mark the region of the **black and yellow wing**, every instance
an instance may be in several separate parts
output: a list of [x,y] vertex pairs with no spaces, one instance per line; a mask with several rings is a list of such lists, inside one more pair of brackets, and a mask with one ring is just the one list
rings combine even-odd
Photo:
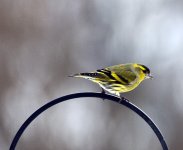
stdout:
[[112,76],[118,81],[122,83],[124,85],[129,85],[133,84],[137,77],[132,68],[133,67],[132,64],[125,64],[127,65],[119,64],[121,65],[117,65],[105,68],[105,70],[106,70],[110,71]]
[[125,64],[127,65],[120,64],[122,65],[117,65],[109,67],[102,69],[96,70],[98,71],[87,73],[81,73],[73,75],[72,76],[78,77],[82,77],[87,79],[92,80],[95,82],[100,83],[104,83],[108,82],[109,83],[113,83],[125,85],[129,85],[133,84],[135,80],[137,77],[135,73],[133,71],[131,64]]

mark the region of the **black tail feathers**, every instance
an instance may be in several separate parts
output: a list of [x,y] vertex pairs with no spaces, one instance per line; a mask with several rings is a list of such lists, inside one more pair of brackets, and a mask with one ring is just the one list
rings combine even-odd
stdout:
[[81,77],[82,76],[94,77],[98,76],[98,73],[80,73]]
[[83,77],[81,76],[90,77],[94,77],[98,76],[98,73],[81,73],[77,74],[70,75],[67,77]]

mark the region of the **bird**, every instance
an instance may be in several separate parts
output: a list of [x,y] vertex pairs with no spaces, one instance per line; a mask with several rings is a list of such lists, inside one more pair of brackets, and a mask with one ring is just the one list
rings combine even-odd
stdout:
[[109,93],[118,97],[122,100],[124,100],[124,98],[122,95],[122,93],[128,92],[133,90],[137,87],[138,87],[140,83],[146,79],[152,79],[153,77],[150,72],[150,69],[144,65],[143,64],[133,63],[129,63],[125,64],[120,64],[108,67],[91,72],[81,73],[74,74],[69,76],[70,77],[78,77],[82,78],[87,79],[96,83],[102,88],[102,93],[105,93],[106,91]]

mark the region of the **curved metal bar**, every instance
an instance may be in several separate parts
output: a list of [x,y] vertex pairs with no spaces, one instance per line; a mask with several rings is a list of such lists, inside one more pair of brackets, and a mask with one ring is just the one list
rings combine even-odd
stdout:
[[133,104],[128,101],[122,100],[121,102],[119,98],[114,96],[105,94],[103,93],[98,93],[86,92],[84,93],[77,93],[64,96],[51,101],[41,107],[32,114],[22,125],[17,132],[10,146],[10,150],[15,150],[17,144],[21,136],[30,123],[38,116],[43,112],[49,108],[61,102],[72,99],[76,98],[89,97],[95,97],[99,98],[106,99],[119,103],[127,107],[138,114],[139,116],[143,118],[146,122],[152,129],[156,135],[159,140],[161,145],[163,149],[164,150],[168,150],[168,148],[164,139],[160,131],[155,124],[151,119],[151,118],[146,115],[143,111]]

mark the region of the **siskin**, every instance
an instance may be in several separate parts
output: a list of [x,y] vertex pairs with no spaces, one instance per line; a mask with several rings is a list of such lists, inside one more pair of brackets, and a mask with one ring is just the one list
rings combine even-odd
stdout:
[[151,76],[149,68],[141,64],[134,63],[131,63],[127,64],[121,64],[104,68],[105,69],[100,69],[93,72],[87,73],[81,73],[72,75],[69,77],[79,77],[87,79],[99,84],[102,89],[102,92],[105,93],[105,91],[118,96],[119,98],[123,99],[123,96],[122,98],[121,93],[132,91],[134,89],[145,79],[152,79],[153,77]]

